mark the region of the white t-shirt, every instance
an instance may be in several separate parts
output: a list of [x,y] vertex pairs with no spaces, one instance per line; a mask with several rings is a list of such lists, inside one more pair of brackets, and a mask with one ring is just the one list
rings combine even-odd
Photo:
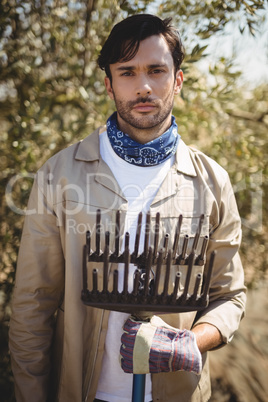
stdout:
[[[110,168],[116,179],[124,195],[128,201],[128,208],[125,225],[125,232],[129,232],[130,236],[130,253],[134,252],[134,246],[136,233],[138,214],[143,211],[143,226],[145,223],[145,217],[156,194],[167,173],[174,162],[174,156],[161,164],[156,166],[144,167],[133,165],[125,161],[114,152],[109,141],[106,131],[100,134],[100,152],[103,159]],[[121,343],[122,328],[129,314],[111,311],[109,318],[103,363],[97,391],[96,398],[110,402],[130,402],[132,395],[132,385],[133,375],[123,372],[120,365],[119,358],[119,354]],[[152,387],[150,375],[146,375],[145,398],[145,402],[152,401]],[[118,291],[123,291],[123,264],[119,264],[118,270],[119,272]],[[133,290],[133,275],[136,268],[133,264],[130,264],[129,275],[129,291]],[[140,253],[143,249],[144,237],[144,230],[141,230],[140,247]]]

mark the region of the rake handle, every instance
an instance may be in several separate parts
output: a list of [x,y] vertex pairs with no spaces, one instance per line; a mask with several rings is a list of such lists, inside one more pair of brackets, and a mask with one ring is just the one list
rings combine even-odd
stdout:
[[144,374],[134,374],[133,377],[132,396],[132,402],[142,402],[144,401],[145,393],[145,385],[146,375]]
[[[145,392],[146,374],[133,374],[132,391],[132,402],[144,402],[145,396]],[[143,321],[147,322],[150,318],[152,316],[150,313],[146,312],[140,312],[136,314],[134,313],[132,316],[132,318],[138,321]]]

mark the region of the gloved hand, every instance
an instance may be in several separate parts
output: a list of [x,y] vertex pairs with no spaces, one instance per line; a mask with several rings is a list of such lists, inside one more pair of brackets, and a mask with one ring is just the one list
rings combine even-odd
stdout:
[[172,327],[167,324],[159,317],[153,316],[149,322],[137,321],[132,317],[125,322],[123,329],[124,332],[121,339],[122,344],[120,349],[121,361],[121,366],[125,373],[143,374],[150,373],[168,372],[182,370],[200,374],[202,367],[202,359],[201,354],[197,346],[195,334],[188,330],[179,330]]

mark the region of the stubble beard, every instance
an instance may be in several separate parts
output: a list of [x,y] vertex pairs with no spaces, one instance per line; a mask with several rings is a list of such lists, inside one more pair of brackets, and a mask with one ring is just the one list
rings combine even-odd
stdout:
[[[163,102],[163,106],[160,105],[159,102],[151,100],[150,97],[143,98],[139,98],[135,101],[130,101],[126,102],[119,100],[115,97],[114,99],[117,111],[122,120],[129,125],[135,129],[144,130],[149,131],[157,127],[161,127],[165,122],[172,111],[173,107],[174,100],[166,98]],[[139,118],[132,115],[133,108],[138,104],[147,102],[152,103],[156,107],[156,111],[152,114],[148,113],[141,114]]]

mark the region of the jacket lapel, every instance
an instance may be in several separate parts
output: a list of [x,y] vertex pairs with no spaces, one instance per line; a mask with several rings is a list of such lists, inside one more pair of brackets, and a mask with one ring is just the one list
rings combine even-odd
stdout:
[[100,147],[99,136],[107,127],[103,126],[96,130],[90,135],[80,142],[74,159],[90,163],[97,162],[97,166],[95,172],[94,180],[122,198],[125,202],[125,198],[112,172],[106,163],[102,159],[100,153]]
[[169,171],[154,199],[152,203],[152,206],[167,198],[168,198],[178,193],[181,186],[185,181],[184,175],[189,176],[189,179],[197,176],[197,174],[192,160],[190,154],[189,149],[184,142],[180,139],[176,155],[175,163]]

